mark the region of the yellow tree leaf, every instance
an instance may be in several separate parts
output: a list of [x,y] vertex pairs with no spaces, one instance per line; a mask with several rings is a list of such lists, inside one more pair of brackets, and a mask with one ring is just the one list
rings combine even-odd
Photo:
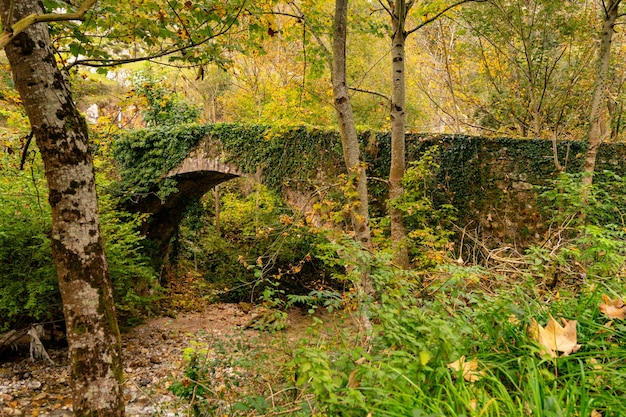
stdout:
[[577,320],[568,321],[562,317],[563,327],[550,315],[548,322],[545,328],[541,326],[532,318],[529,330],[532,338],[540,344],[544,352],[552,357],[557,357],[559,351],[563,357],[579,350],[581,345],[577,344],[576,328]]
[[624,320],[626,317],[626,306],[622,300],[618,298],[612,300],[608,295],[604,294],[602,297],[603,302],[599,306],[599,310],[608,317],[612,319],[617,319]]
[[476,358],[470,361],[466,361],[466,356],[462,355],[458,360],[451,363],[447,364],[447,367],[457,372],[461,372],[464,379],[469,382],[475,382],[482,378],[485,374],[484,371],[478,371],[478,362]]

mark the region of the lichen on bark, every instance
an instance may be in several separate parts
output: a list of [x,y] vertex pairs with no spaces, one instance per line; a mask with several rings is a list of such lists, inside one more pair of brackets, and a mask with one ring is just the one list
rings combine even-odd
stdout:
[[[102,239],[100,233],[94,170],[89,148],[86,124],[74,105],[68,86],[52,55],[47,25],[41,23],[32,25],[17,36],[5,48],[13,73],[15,84],[20,94],[44,163],[52,213],[52,231],[51,242],[68,331],[67,335],[72,369],[73,409],[75,416],[123,416],[121,344],[114,309],[111,285]],[[3,27],[10,27],[17,20],[30,15],[44,13],[38,0],[0,0]],[[13,8],[13,19],[9,21],[8,11]]]

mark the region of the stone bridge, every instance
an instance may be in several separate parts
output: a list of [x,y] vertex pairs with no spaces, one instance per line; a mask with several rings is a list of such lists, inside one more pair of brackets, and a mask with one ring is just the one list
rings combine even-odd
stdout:
[[[153,146],[160,146],[157,155],[169,155],[169,148],[184,149],[181,162],[177,164],[171,159],[160,178],[174,179],[178,190],[163,201],[154,193],[145,193],[127,210],[152,214],[142,231],[148,238],[158,241],[159,254],[164,254],[171,238],[175,234],[189,204],[196,201],[209,190],[222,182],[245,175],[260,180],[296,205],[294,190],[301,195],[336,180],[338,174],[344,172],[340,141],[336,132],[296,127],[275,132],[269,127],[253,125],[196,126],[193,136],[184,125],[171,133],[160,131],[150,144],[140,133],[127,139],[127,147],[135,149],[133,155],[125,160],[128,170],[143,173],[139,159],[150,159]],[[537,139],[485,138],[460,135],[428,135],[408,134],[407,139],[407,161],[417,160],[429,149],[435,149],[438,168],[432,194],[438,204],[449,203],[458,208],[458,223],[507,241],[521,242],[544,231],[549,223],[541,216],[534,187],[543,185],[556,176],[553,147],[550,141]],[[390,155],[389,134],[366,132],[361,136],[363,157],[368,164],[368,176],[382,178],[388,177]],[[598,171],[605,169],[624,175],[626,171],[626,142],[601,145],[597,166]],[[558,143],[558,156],[570,172],[580,171],[585,148],[584,141],[568,141]],[[372,211],[385,213],[386,189],[380,182],[371,181]]]

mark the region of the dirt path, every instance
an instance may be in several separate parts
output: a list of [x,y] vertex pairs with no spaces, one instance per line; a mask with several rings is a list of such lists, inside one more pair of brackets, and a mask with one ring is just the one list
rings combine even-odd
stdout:
[[[175,318],[157,318],[122,335],[126,381],[125,396],[127,417],[155,415],[168,416],[183,415],[184,408],[167,389],[174,381],[181,379],[185,365],[182,352],[200,338],[213,337],[226,340],[234,336],[253,339],[260,335],[258,331],[247,328],[259,311],[235,304],[214,304],[206,306],[202,313],[184,313]],[[70,380],[66,349],[48,351],[57,366],[53,366],[43,361],[32,362],[28,359],[20,358],[10,362],[0,363],[0,417],[9,416],[67,417],[72,416],[72,404],[69,384]],[[288,313],[286,337],[294,340],[303,334],[312,319],[295,308]]]

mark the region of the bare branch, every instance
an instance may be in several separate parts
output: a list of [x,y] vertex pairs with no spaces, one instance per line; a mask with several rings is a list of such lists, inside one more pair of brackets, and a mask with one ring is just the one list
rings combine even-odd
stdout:
[[35,14],[32,14],[20,20],[4,31],[0,37],[0,49],[2,49],[16,36],[32,25],[37,23],[46,22],[66,21],[75,20],[83,20],[86,13],[96,2],[98,0],[86,0],[75,13],[67,13],[63,14],[51,13],[39,15]]
[[388,2],[388,5],[386,5],[381,1],[383,0],[379,0],[379,3],[384,10],[391,16],[393,16],[393,13],[391,9],[391,6]]
[[349,89],[350,90],[358,92],[365,93],[373,95],[378,96],[390,102],[391,102],[391,97],[388,96],[382,93],[376,91],[355,87],[348,87]]
[[181,24],[184,31],[188,39],[192,39],[192,36],[188,30],[187,27],[177,11],[176,12],[175,6],[174,8],[168,0],[167,3],[169,7],[176,17],[179,23]]
[[326,44],[317,31],[313,27],[308,20],[305,15],[295,2],[288,3],[300,14],[299,18],[303,21],[306,27],[308,27],[318,43],[321,48],[329,66],[332,67],[332,55]]

